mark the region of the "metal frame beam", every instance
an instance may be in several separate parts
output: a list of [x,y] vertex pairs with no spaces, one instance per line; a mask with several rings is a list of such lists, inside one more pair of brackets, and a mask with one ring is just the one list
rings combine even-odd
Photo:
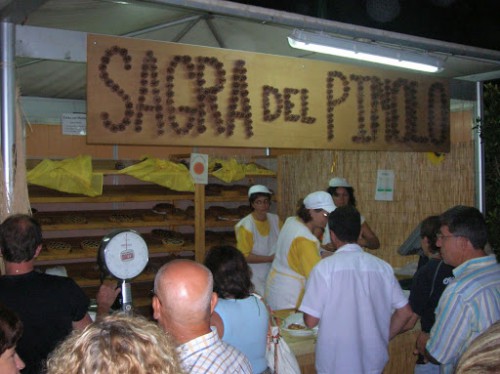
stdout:
[[15,161],[16,159],[15,154],[16,150],[15,143],[15,125],[16,91],[16,78],[14,65],[15,51],[14,47],[15,33],[15,27],[13,23],[2,21],[0,24],[0,42],[1,90],[1,152],[3,165],[2,176],[5,192],[4,202],[7,212],[10,212],[14,190]]

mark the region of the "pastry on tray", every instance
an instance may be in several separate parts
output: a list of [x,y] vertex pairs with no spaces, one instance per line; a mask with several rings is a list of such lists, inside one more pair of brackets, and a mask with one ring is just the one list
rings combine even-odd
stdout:
[[228,210],[218,215],[217,218],[218,220],[227,221],[237,222],[242,218],[238,210],[234,209],[226,209]]
[[71,244],[68,243],[63,241],[49,241],[45,243],[48,252],[52,254],[67,254],[71,252]]
[[152,210],[154,213],[161,214],[170,214],[175,211],[175,207],[173,204],[169,203],[159,203],[154,206],[153,206]]
[[70,214],[71,215],[66,215],[62,217],[62,222],[66,224],[85,224],[87,223],[87,219],[86,217],[82,215]]
[[80,244],[83,250],[87,251],[88,252],[97,253],[98,249],[100,248],[101,242],[100,240],[96,239],[83,239]]
[[46,216],[42,216],[40,218],[39,216],[35,217],[37,221],[38,221],[40,225],[50,225],[54,223],[54,219],[52,217]]
[[152,236],[158,239],[183,239],[183,234],[172,230],[158,229],[154,229],[150,232]]
[[163,246],[167,249],[171,250],[178,249],[183,246],[184,242],[184,240],[179,238],[163,238],[162,241]]
[[179,208],[174,208],[174,210],[170,213],[167,214],[167,219],[172,220],[185,220],[186,218],[186,212],[183,210]]
[[134,217],[130,214],[116,213],[109,215],[109,220],[112,222],[121,223],[132,222],[134,221]]
[[142,220],[148,222],[161,221],[165,219],[165,215],[163,214],[156,213],[151,211],[152,212],[146,212],[141,215]]

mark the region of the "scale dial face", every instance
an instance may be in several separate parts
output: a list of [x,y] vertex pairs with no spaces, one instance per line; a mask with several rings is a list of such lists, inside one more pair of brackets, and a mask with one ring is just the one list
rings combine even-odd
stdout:
[[117,278],[122,280],[131,279],[135,277],[141,273],[147,265],[149,258],[147,245],[143,238],[136,232],[132,230],[124,230],[103,239],[104,251],[103,250],[105,264],[110,273]]

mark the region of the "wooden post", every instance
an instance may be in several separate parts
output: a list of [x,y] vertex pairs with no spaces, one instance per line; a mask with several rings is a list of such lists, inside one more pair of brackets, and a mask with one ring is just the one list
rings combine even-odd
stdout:
[[195,208],[195,228],[194,226],[195,234],[195,260],[198,262],[203,262],[205,255],[206,250],[205,249],[205,185],[201,184],[195,184],[195,196],[194,200]]

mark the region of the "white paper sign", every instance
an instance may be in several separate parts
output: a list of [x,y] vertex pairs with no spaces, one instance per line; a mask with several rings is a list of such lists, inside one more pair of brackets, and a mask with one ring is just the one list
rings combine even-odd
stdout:
[[71,135],[86,136],[86,126],[87,128],[86,119],[86,113],[63,113],[61,116],[62,129],[63,135]]
[[378,170],[377,175],[377,181],[375,195],[375,200],[389,201],[393,201],[394,185],[394,170]]
[[195,184],[208,184],[208,155],[205,154],[191,153],[190,162],[190,172]]

